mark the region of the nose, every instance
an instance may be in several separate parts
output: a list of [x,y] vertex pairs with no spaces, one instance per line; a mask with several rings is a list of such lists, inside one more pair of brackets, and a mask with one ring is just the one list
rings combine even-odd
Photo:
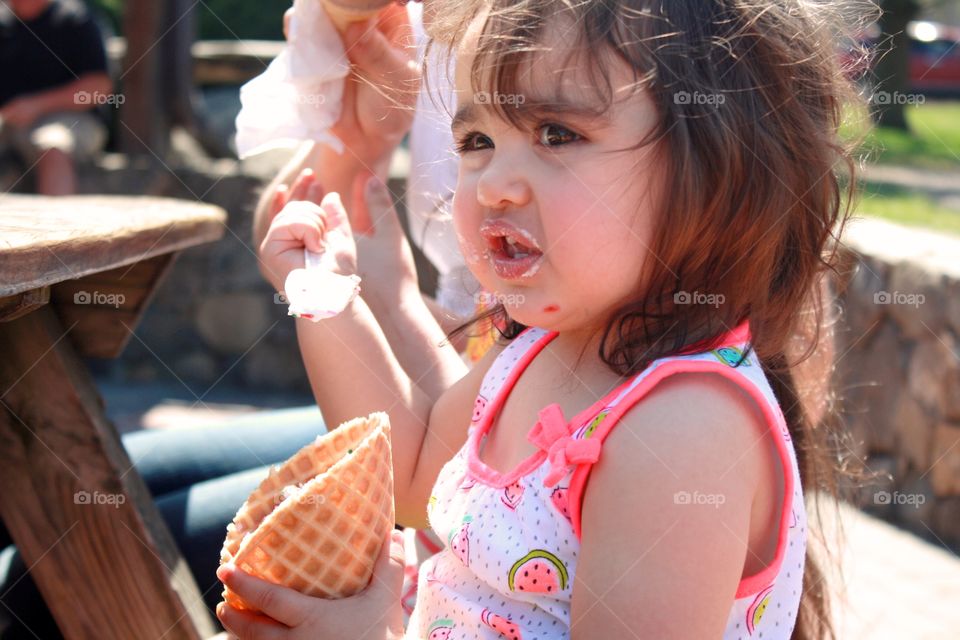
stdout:
[[511,162],[508,157],[504,156],[500,158],[495,157],[490,159],[477,181],[477,201],[481,206],[492,209],[502,209],[510,206],[519,207],[528,204],[531,196],[529,184],[519,169],[516,161]]

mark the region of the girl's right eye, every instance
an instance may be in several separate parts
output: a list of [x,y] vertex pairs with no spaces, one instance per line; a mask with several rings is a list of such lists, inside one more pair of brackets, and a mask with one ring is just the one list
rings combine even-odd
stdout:
[[490,148],[493,148],[493,141],[487,136],[477,132],[470,132],[458,138],[455,150],[460,154],[472,151],[477,151]]

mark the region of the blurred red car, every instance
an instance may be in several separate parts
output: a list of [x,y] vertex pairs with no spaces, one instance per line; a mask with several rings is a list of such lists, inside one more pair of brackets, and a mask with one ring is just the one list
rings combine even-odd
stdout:
[[960,28],[943,25],[931,22],[917,21],[909,24],[907,29],[910,41],[909,77],[911,90],[918,93],[938,95],[960,95]]
[[[910,43],[909,68],[909,92],[934,96],[960,96],[960,28],[927,21],[915,21],[908,24],[907,32]],[[850,49],[842,48],[840,54],[841,62],[849,77],[860,80],[864,79],[871,63],[862,59]],[[878,54],[880,36],[878,26],[873,24],[869,31],[860,36],[860,45],[866,45],[874,56]]]

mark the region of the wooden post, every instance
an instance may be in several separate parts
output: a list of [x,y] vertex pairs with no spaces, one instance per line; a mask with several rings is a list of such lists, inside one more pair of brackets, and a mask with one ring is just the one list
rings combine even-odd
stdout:
[[102,401],[54,311],[48,305],[8,322],[0,322],[0,471],[0,513],[66,639],[91,638],[125,640],[132,638],[198,639],[212,636],[216,630],[192,577],[140,476],[136,472],[115,430],[103,414]]
[[165,15],[165,0],[127,0],[125,4],[123,28],[127,46],[120,83],[120,89],[125,99],[119,113],[118,135],[120,152],[138,155],[153,155],[164,159],[169,147],[169,120],[162,96],[159,69],[159,53],[162,49],[158,41],[163,33],[162,28]]

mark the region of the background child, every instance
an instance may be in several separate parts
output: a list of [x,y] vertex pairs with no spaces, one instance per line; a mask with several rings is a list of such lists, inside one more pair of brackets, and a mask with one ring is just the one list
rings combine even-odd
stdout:
[[[753,637],[824,637],[829,631],[825,591],[806,552],[807,526],[803,487],[830,487],[823,431],[813,429],[796,397],[787,344],[825,266],[824,251],[844,218],[834,165],[847,157],[836,136],[847,88],[825,27],[833,17],[812,3],[673,2],[467,2],[434,31],[457,55],[457,113],[452,124],[461,160],[453,212],[462,250],[474,276],[503,303],[495,312],[506,323],[505,340],[435,402],[402,369],[361,297],[342,315],[315,325],[298,320],[298,338],[318,401],[329,423],[387,408],[393,425],[397,515],[402,525],[431,526],[447,546],[423,566],[409,637]],[[260,252],[276,287],[302,261],[302,247],[335,251],[342,274],[356,271],[356,257],[345,213],[333,194],[317,206],[287,206],[272,225]],[[391,208],[383,186],[371,180],[368,196],[375,219]],[[229,629],[271,624],[220,610]],[[306,610],[315,605],[275,588],[270,600]],[[406,311],[430,321],[429,311],[413,297]]]

